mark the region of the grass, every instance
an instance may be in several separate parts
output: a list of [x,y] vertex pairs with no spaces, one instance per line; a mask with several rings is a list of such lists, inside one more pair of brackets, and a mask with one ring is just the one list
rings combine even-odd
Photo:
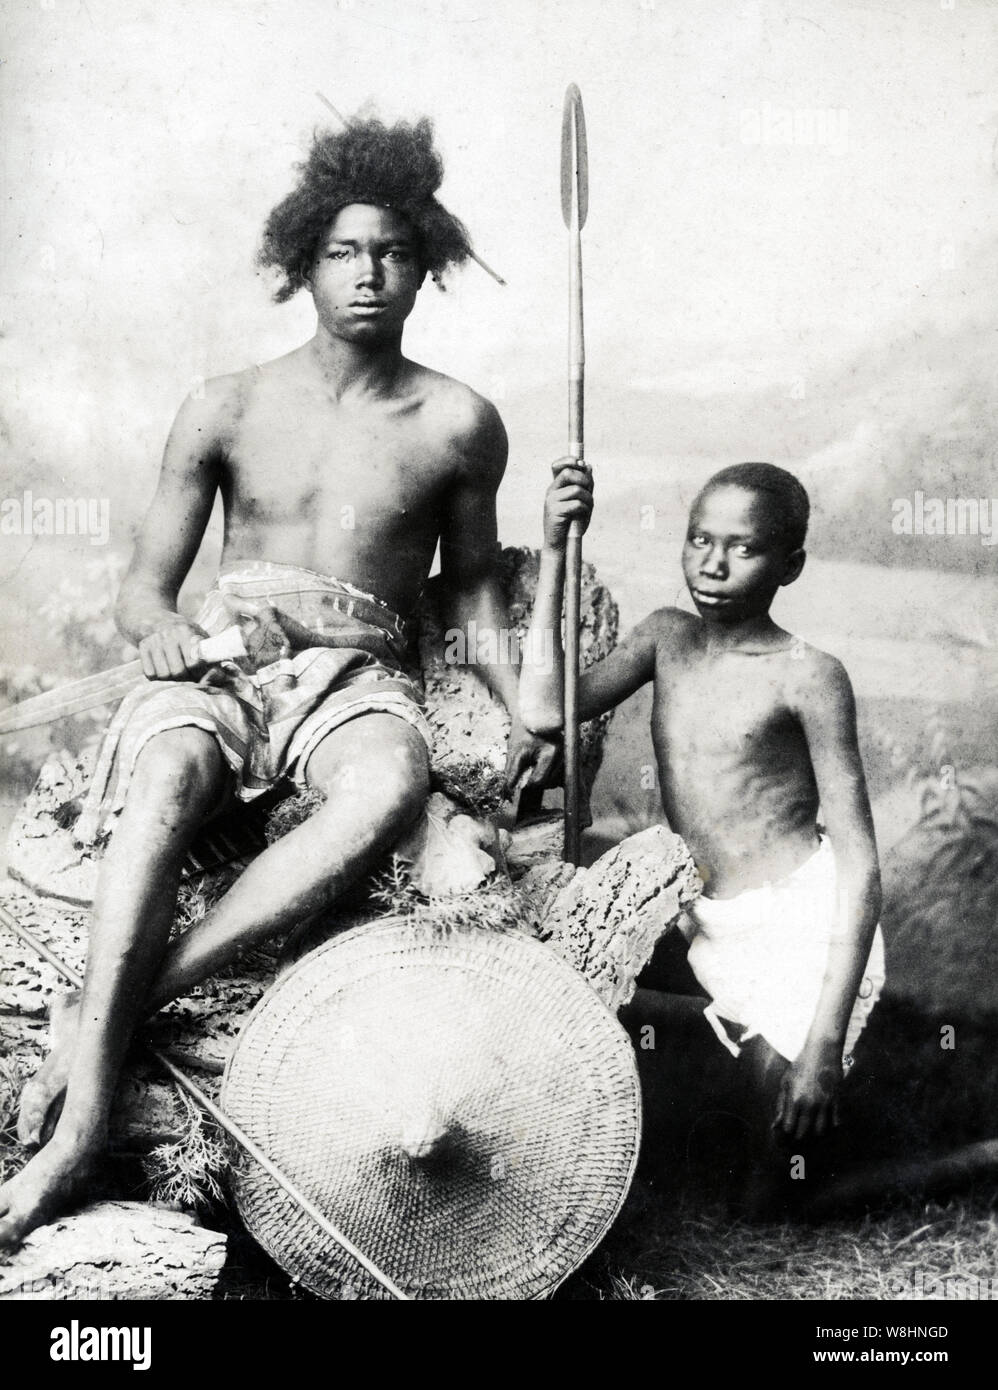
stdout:
[[729,1219],[719,1206],[695,1206],[680,1198],[660,1199],[637,1184],[619,1223],[596,1256],[567,1284],[561,1296],[577,1299],[681,1301],[840,1300],[920,1300],[926,1297],[998,1297],[998,1216],[994,1206],[995,1192],[982,1191],[944,1203],[913,1202],[855,1220],[830,1222],[817,1226],[782,1224],[751,1225]]
[[470,930],[500,931],[516,929],[532,936],[538,924],[538,905],[533,894],[521,891],[503,877],[494,878],[473,891],[444,896],[426,897],[412,885],[406,863],[393,854],[389,868],[373,880],[371,898],[381,914],[404,916],[411,927],[444,936],[453,931]]

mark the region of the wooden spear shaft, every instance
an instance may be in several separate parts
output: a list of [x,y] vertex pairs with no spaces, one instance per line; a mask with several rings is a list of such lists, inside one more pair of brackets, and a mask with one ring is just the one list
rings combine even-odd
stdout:
[[[581,233],[588,211],[588,162],[584,114],[579,88],[571,83],[566,92],[563,116],[561,176],[562,210],[569,237],[568,451],[573,458],[584,460],[584,367],[585,363]],[[578,691],[581,608],[581,527],[578,521],[571,522],[566,549],[565,602],[564,733],[565,783],[564,858],[576,866],[580,861],[580,787]]]
[[[216,1121],[227,1134],[250,1155],[304,1212],[338,1245],[355,1260],[396,1299],[409,1302],[408,1296],[394,1282],[357,1248],[269,1158],[241,1127],[221,1110],[188,1076],[167,1057],[154,1049],[149,1049],[152,1055],[183,1090]],[[40,941],[11,914],[0,905],[0,921],[77,989],[83,986],[83,978]]]

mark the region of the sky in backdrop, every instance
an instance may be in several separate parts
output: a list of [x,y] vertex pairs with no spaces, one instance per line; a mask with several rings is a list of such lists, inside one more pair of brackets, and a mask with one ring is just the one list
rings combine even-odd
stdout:
[[[568,81],[582,88],[590,140],[590,216],[584,233],[589,454],[598,472],[601,511],[587,544],[636,618],[671,559],[689,497],[709,471],[742,457],[770,458],[801,473],[816,499],[816,557],[975,574],[993,604],[994,551],[976,536],[920,540],[891,533],[891,499],[917,490],[977,497],[992,487],[998,243],[995,227],[998,11],[994,4],[919,0],[907,4],[662,0],[197,0],[7,0],[0,82],[0,145],[6,195],[1,233],[3,498],[38,493],[108,498],[112,544],[126,549],[151,494],[166,434],[180,399],[202,379],[281,354],[312,333],[308,298],[277,308],[253,262],[264,216],[288,188],[314,128],[335,124],[316,92],[348,114],[370,104],[385,117],[433,115],[447,171],[441,197],[470,227],[477,250],[509,280],[503,289],[472,265],[444,293],[425,288],[407,334],[410,355],[464,379],[496,401],[509,427],[512,457],[499,504],[503,539],[537,543],[546,463],[564,450],[567,254],[558,190],[561,105]],[[27,653],[32,608],[52,579],[95,557],[85,542],[6,534],[0,538],[0,641]],[[821,598],[809,579],[804,608]]]

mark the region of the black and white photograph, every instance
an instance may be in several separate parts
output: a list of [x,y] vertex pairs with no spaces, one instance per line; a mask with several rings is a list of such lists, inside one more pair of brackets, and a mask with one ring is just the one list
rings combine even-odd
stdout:
[[959,1362],[954,1307],[998,1298],[998,415],[998,7],[987,0],[510,0],[502,7],[471,0],[9,0],[0,51],[2,464],[0,513],[0,1303],[46,1305],[30,1360],[166,1365],[158,1305],[240,1301],[301,1328],[339,1301],[695,1302],[795,1306],[797,1364]]

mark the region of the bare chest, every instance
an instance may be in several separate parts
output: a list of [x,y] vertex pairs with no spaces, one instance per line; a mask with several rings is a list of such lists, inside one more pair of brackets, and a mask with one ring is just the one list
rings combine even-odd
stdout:
[[258,527],[295,525],[307,518],[311,528],[389,532],[400,526],[410,528],[426,523],[436,510],[449,475],[449,458],[429,439],[417,418],[377,409],[334,411],[300,400],[275,408],[250,407],[238,424],[229,451],[227,510],[234,525]]
[[761,762],[780,757],[780,748],[799,733],[797,721],[788,707],[779,657],[768,656],[735,655],[711,662],[694,659],[666,664],[657,676],[652,727],[657,747],[675,763],[714,761]]

